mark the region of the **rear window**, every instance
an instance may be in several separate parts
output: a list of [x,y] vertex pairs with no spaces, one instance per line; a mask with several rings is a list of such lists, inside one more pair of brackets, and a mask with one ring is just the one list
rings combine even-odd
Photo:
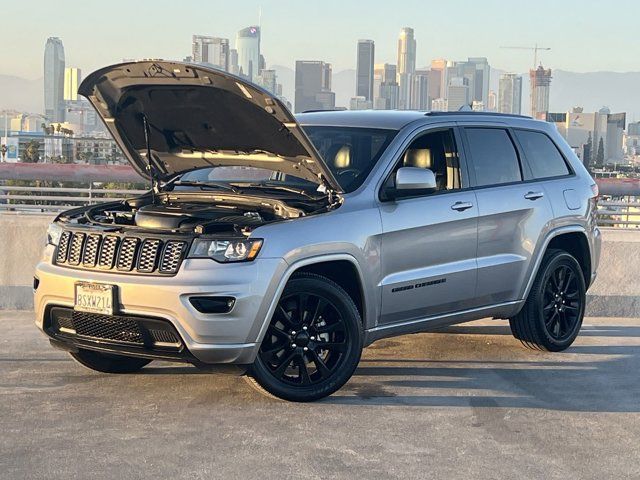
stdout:
[[542,133],[538,132],[523,130],[516,130],[516,135],[521,145],[528,162],[530,166],[535,179],[563,176],[570,173],[565,161],[555,145],[548,136]]
[[469,144],[472,161],[474,168],[477,186],[485,186],[496,185],[521,181],[522,177],[518,158],[515,148],[507,131],[499,128],[466,128],[465,130]]

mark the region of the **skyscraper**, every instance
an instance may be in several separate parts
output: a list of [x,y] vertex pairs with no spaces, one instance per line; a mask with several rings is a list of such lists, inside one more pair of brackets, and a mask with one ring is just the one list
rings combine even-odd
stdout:
[[272,69],[263,69],[260,74],[257,78],[257,84],[261,86],[268,91],[274,95],[278,95],[278,91],[277,76],[276,71]]
[[416,43],[413,29],[408,27],[403,27],[400,32],[398,42],[398,46],[397,81],[399,85],[399,103],[398,108],[403,109],[409,109],[411,77],[415,73],[416,55]]
[[374,42],[371,40],[359,40],[357,48],[357,68],[356,91],[356,96],[360,96],[365,97],[366,101],[373,102],[374,93],[373,88],[374,78],[374,57],[375,51]]
[[54,37],[49,37],[46,43],[44,58],[44,97],[45,115],[47,119],[53,122],[59,122],[64,121],[64,107],[63,103],[64,87],[65,56],[64,49],[61,39]]
[[192,35],[192,60],[197,63],[207,63],[215,66],[225,71],[229,71],[229,40],[225,38],[199,35]]
[[240,71],[240,68],[238,62],[238,53],[236,49],[230,49],[229,54],[229,72],[235,75],[239,75]]
[[479,102],[486,106],[488,103],[488,98],[490,78],[490,67],[486,58],[482,57],[471,57],[466,61],[458,61],[448,65],[446,70],[448,79],[455,78],[465,78],[469,89],[469,103],[474,101]]
[[260,26],[250,26],[238,31],[236,39],[236,48],[238,55],[238,63],[241,74],[251,81],[255,81],[260,72]]
[[64,80],[63,99],[66,101],[78,101],[78,88],[81,81],[81,70],[77,68],[73,67],[67,67],[64,71]]
[[471,93],[473,100],[481,102],[486,106],[488,103],[488,98],[490,82],[490,67],[487,58],[483,57],[470,57],[467,62],[475,67],[474,80],[474,89]]
[[545,120],[548,112],[549,112],[549,97],[551,78],[552,78],[550,69],[544,69],[541,64],[536,70],[530,70],[531,98],[531,115],[534,119]]
[[498,111],[501,113],[516,114],[521,114],[522,81],[522,77],[514,73],[507,73],[500,76],[499,85]]
[[331,65],[322,61],[296,61],[295,78],[295,112],[302,112],[308,110],[331,110],[335,108],[335,93],[331,91],[331,80],[332,72]]
[[465,106],[469,106],[472,101],[470,97],[470,88],[468,79],[465,77],[455,77],[450,79],[447,97],[447,105],[449,111],[457,111]]
[[409,108],[416,110],[426,110],[430,108],[429,89],[429,78],[430,72],[427,70],[416,70],[415,74],[411,77],[410,94],[410,101]]
[[374,70],[374,108],[380,110],[398,109],[398,101],[399,87],[397,81],[397,70],[396,65],[384,63],[375,65]]

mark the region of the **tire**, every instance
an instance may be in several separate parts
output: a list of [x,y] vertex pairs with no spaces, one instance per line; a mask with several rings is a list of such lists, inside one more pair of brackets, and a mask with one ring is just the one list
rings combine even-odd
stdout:
[[363,337],[361,317],[351,297],[338,285],[326,277],[309,273],[300,273],[293,276],[286,285],[262,342],[256,359],[248,372],[250,383],[265,393],[287,401],[306,402],[317,400],[330,395],[342,387],[350,378],[358,365],[362,351]]
[[69,353],[75,360],[87,368],[104,373],[115,373],[117,374],[137,372],[152,361],[148,359],[129,357],[104,353],[97,352],[89,350],[80,349],[77,353]]
[[536,277],[523,308],[517,315],[509,319],[512,334],[528,348],[556,352],[565,350],[574,342],[580,330],[584,315],[586,300],[586,285],[582,270],[577,260],[567,252],[560,250],[551,250],[546,252]]

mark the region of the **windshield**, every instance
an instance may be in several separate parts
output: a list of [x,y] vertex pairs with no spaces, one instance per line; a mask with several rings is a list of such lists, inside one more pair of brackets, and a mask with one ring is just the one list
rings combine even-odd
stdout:
[[[356,190],[364,181],[397,132],[396,130],[347,127],[312,126],[303,128],[346,194]],[[265,169],[248,167],[227,167],[205,168],[185,173],[179,179],[184,182],[203,182],[254,183],[285,186],[303,189],[317,189],[317,185],[300,178]]]

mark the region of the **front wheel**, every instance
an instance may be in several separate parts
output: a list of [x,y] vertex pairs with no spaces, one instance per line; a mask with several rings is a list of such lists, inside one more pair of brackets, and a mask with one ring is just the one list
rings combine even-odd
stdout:
[[352,375],[358,365],[362,350],[362,324],[359,312],[352,299],[339,285],[327,278],[316,274],[303,273],[295,275],[288,283],[279,301],[259,350],[257,358],[249,372],[249,379],[254,385],[272,395],[285,400],[303,402],[316,400],[332,394],[344,385]]
[[566,251],[553,250],[546,253],[525,304],[520,312],[509,320],[512,334],[530,348],[551,351],[561,351],[567,349],[575,340],[581,327],[584,315],[586,299],[586,286],[583,273],[577,260]]
[[138,371],[151,362],[151,360],[97,352],[89,350],[81,349],[78,352],[70,353],[75,360],[84,366],[93,370],[105,373],[132,373]]

